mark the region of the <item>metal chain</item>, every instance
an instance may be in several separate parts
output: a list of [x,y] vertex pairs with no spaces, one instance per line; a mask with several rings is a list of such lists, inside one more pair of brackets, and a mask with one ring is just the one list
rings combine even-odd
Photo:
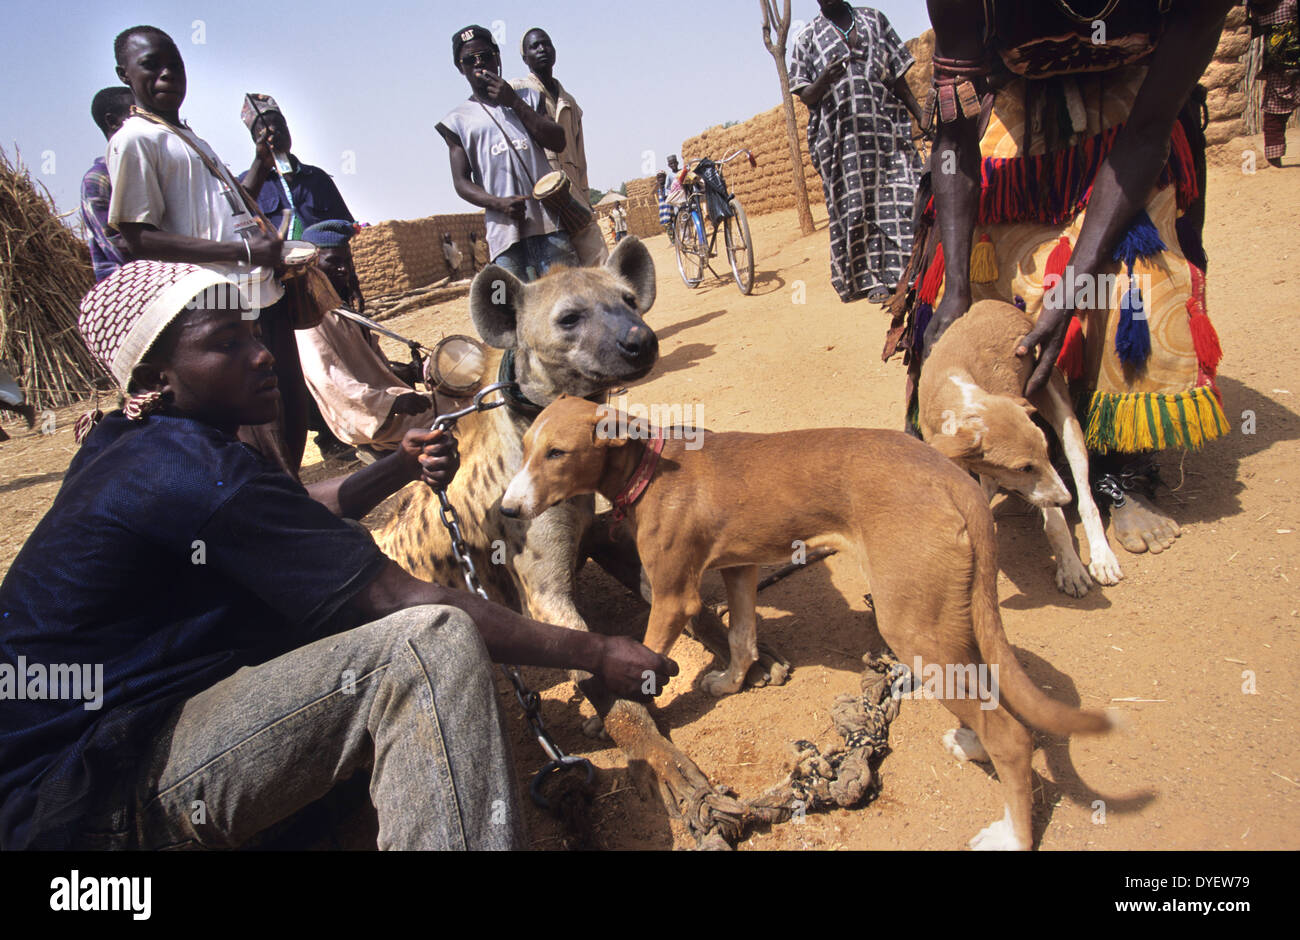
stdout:
[[[549,808],[540,788],[545,777],[558,769],[585,768],[589,784],[594,777],[594,767],[585,758],[569,757],[551,737],[543,722],[540,707],[541,697],[526,685],[516,667],[502,663],[501,668],[511,685],[533,733],[550,760],[537,774],[530,789],[533,799],[544,808]],[[434,488],[440,503],[440,517],[451,538],[453,552],[461,567],[464,580],[468,589],[486,601],[492,601],[481,584],[478,572],[462,533],[459,517],[444,488]],[[460,410],[437,417],[431,429],[451,432],[461,418],[500,407],[507,403],[505,397],[488,404],[484,398],[495,392],[504,392],[511,383],[494,383],[483,388],[474,397],[471,404]]]

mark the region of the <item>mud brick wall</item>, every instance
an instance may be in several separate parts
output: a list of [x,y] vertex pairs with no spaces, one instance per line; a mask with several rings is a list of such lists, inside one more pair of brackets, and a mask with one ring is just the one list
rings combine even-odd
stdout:
[[[758,164],[752,168],[743,156],[727,164],[723,170],[726,182],[750,216],[794,207],[795,202],[790,154],[783,108],[778,106],[732,127],[713,127],[683,142],[681,154],[684,161],[704,157],[719,160],[730,150],[748,148]],[[808,111],[796,98],[795,107],[804,177],[810,201],[821,199],[821,181],[809,158],[806,144]],[[772,78],[774,86],[777,78],[774,72]]]
[[1246,133],[1245,115],[1247,102],[1246,87],[1246,66],[1243,60],[1250,49],[1250,35],[1244,6],[1235,6],[1229,13],[1215,56],[1199,82],[1208,90],[1207,103],[1210,115],[1210,124],[1206,132],[1207,143],[1211,145],[1224,144]]
[[434,216],[416,220],[392,220],[365,228],[351,242],[355,266],[363,292],[367,298],[378,298],[425,286],[450,275],[442,248],[442,235],[449,232],[464,257],[460,271],[462,277],[471,274],[469,234],[476,231],[480,239],[486,237],[483,213],[465,213]]
[[[626,184],[627,199],[621,204],[627,216],[629,234],[642,238],[663,234],[664,230],[659,224],[658,213],[657,183],[654,177],[629,180]],[[607,221],[613,205],[595,207],[601,228],[609,242]]]

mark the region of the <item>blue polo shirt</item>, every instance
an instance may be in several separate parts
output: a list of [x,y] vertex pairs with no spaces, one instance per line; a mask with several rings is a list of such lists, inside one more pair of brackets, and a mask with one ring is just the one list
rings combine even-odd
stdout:
[[[304,228],[322,221],[335,220],[355,221],[330,175],[318,167],[302,163],[290,153],[289,159],[296,169],[289,181],[289,189],[296,210]],[[277,214],[290,209],[278,172],[272,169],[257,195],[258,203],[263,212],[275,222],[279,221]],[[241,182],[248,173],[240,175]]]
[[[196,420],[156,415],[135,423],[115,411],[95,427],[73,460],[51,509],[33,531],[0,585],[0,669],[24,667],[28,677],[22,697],[0,683],[0,849],[66,847],[86,813],[113,777],[136,767],[172,708],[245,666],[261,663],[351,624],[333,615],[377,575],[387,561],[371,538],[311,498],[305,489],[249,447]],[[86,701],[38,697],[30,679],[35,666],[50,676],[69,666],[102,666],[101,706],[88,710]]]

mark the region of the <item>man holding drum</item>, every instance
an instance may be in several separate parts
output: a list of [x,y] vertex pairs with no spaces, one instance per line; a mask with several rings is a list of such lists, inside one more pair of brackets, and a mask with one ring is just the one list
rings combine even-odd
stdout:
[[552,172],[544,151],[562,152],[567,144],[564,128],[540,112],[541,98],[534,88],[517,91],[501,78],[500,51],[489,29],[476,25],[457,31],[452,40],[453,60],[470,85],[471,96],[435,126],[448,145],[454,185],[461,198],[484,209],[489,254],[493,262],[526,281],[544,275],[554,264],[578,265],[578,259],[570,239],[532,194],[537,182]]
[[[532,89],[541,96],[541,112],[563,127],[566,133],[567,146],[558,152],[547,149],[546,155],[552,170],[563,172],[569,181],[571,195],[585,204],[589,204],[589,182],[582,124],[583,112],[573,97],[552,74],[557,52],[546,30],[534,28],[525,33],[521,45],[521,56],[531,72],[527,78],[512,80],[511,85],[517,90]],[[586,266],[602,266],[608,258],[608,250],[593,213],[588,226],[570,236],[581,263]]]

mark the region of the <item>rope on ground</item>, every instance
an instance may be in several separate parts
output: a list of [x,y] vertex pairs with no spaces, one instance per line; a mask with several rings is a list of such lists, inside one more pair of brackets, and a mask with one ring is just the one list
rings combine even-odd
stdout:
[[822,754],[817,746],[808,740],[793,741],[788,748],[785,779],[759,796],[743,802],[727,791],[697,791],[681,808],[682,819],[696,839],[698,849],[728,849],[757,825],[782,823],[811,812],[865,805],[880,791],[875,771],[889,752],[888,737],[890,725],[899,712],[899,702],[891,696],[891,669],[894,660],[866,656],[860,695],[840,694],[831,705],[831,719],[844,744]]

